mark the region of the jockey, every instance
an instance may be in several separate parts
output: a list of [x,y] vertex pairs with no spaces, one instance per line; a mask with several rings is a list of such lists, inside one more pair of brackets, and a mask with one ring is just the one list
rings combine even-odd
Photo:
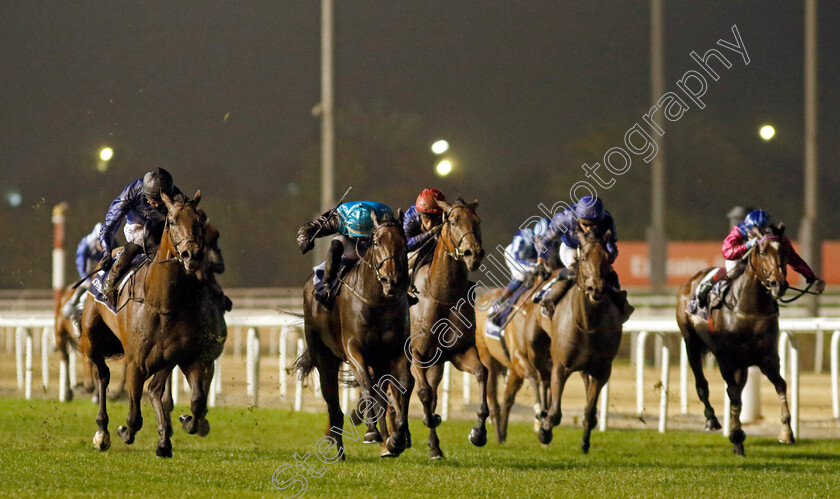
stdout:
[[[741,260],[774,226],[769,215],[766,211],[758,209],[750,212],[743,221],[734,226],[724,241],[722,247],[722,252],[725,259],[725,267],[720,269],[710,278],[705,278],[698,286],[696,293],[696,308],[705,308],[708,304],[708,296],[715,283],[724,279],[731,281],[740,275],[744,268],[739,264]],[[817,277],[809,266],[796,252],[787,236],[782,235],[780,239],[781,249],[789,265],[796,271],[805,277],[809,284],[816,282],[816,292],[821,293],[824,289],[826,283]],[[692,303],[691,309],[695,309]]]
[[535,230],[530,228],[519,229],[505,249],[505,261],[511,273],[511,280],[496,303],[489,311],[489,315],[495,315],[513,295],[517,297],[510,301],[514,303],[518,297],[517,293],[526,281],[530,281],[541,266],[538,263],[538,253],[535,240]]
[[[103,270],[110,270],[103,285],[103,295],[111,304],[116,304],[117,290],[116,281],[136,256],[144,249],[147,240],[151,239],[150,243],[157,245],[164,230],[167,209],[161,198],[162,191],[171,197],[183,194],[173,183],[172,176],[165,169],[159,168],[147,173],[141,178],[131,182],[111,204],[100,232],[99,236],[104,255],[100,265]],[[111,254],[113,238],[124,217],[126,221],[124,232],[127,242],[115,261]]]
[[419,249],[430,239],[440,232],[442,224],[442,216],[443,210],[438,206],[437,201],[446,201],[443,193],[437,189],[427,188],[422,191],[417,198],[416,203],[406,211],[403,224],[407,242],[407,251],[411,252]]
[[370,244],[370,237],[373,233],[374,225],[372,213],[379,219],[393,216],[392,210],[384,204],[367,201],[355,201],[341,204],[336,209],[326,212],[317,219],[302,226],[297,233],[297,241],[303,254],[314,248],[314,238],[334,235],[325,260],[323,287],[315,292],[316,300],[329,307],[329,294],[333,283],[338,276],[341,260],[356,260],[363,257]]
[[[554,306],[570,288],[574,280],[579,248],[581,244],[576,230],[586,233],[593,231],[598,235],[611,234],[606,242],[606,248],[609,253],[610,263],[614,262],[618,255],[616,228],[611,214],[605,210],[601,199],[590,196],[584,196],[575,205],[554,216],[545,234],[539,239],[540,253],[539,262],[545,265],[551,246],[559,241],[559,256],[565,268],[559,272],[560,282],[556,283],[541,301],[544,316],[550,317],[553,313]],[[634,308],[627,302],[625,291],[620,291],[620,285],[617,274],[613,270],[607,278],[608,287],[613,288],[613,297],[621,312],[623,320],[628,319]]]
[[77,287],[71,298],[66,302],[62,311],[66,317],[70,317],[74,306],[75,306],[83,293],[88,289],[90,277],[103,255],[102,247],[99,238],[102,223],[97,223],[89,234],[82,237],[77,247],[75,263],[77,271],[81,279],[85,281]]

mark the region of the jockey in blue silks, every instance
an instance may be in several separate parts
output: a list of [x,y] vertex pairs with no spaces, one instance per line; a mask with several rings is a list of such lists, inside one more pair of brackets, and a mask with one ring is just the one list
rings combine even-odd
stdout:
[[314,248],[314,238],[334,235],[329,248],[325,262],[323,287],[315,292],[315,299],[329,308],[329,293],[333,282],[337,279],[342,258],[346,260],[356,260],[364,256],[369,246],[374,227],[373,214],[379,219],[392,218],[394,212],[387,206],[378,202],[364,201],[353,201],[344,203],[322,215],[317,219],[302,226],[297,233],[297,241],[303,254]]
[[[103,296],[114,305],[116,303],[117,281],[133,260],[148,244],[156,249],[164,230],[167,209],[161,198],[162,191],[171,197],[182,194],[180,190],[174,186],[172,177],[166,170],[159,168],[130,183],[111,204],[100,232],[99,237],[104,254],[101,264],[101,269],[110,271],[103,284]],[[113,259],[111,253],[114,237],[122,222],[125,218],[124,234],[127,242],[116,259]]]
[[75,262],[80,279],[85,279],[85,282],[79,285],[76,289],[73,295],[65,304],[62,310],[63,314],[67,317],[71,317],[73,307],[75,307],[81,296],[89,287],[89,278],[102,258],[103,254],[102,247],[100,243],[99,236],[102,224],[98,222],[89,234],[82,237],[77,247]]
[[[543,314],[549,317],[553,314],[554,307],[573,284],[579,255],[578,251],[581,245],[578,234],[578,230],[584,233],[592,231],[601,236],[609,233],[609,238],[605,241],[611,264],[618,256],[616,229],[612,215],[605,209],[601,200],[591,196],[584,196],[576,204],[553,217],[545,234],[539,239],[538,244],[541,249],[539,261],[544,264],[549,256],[548,251],[559,241],[559,257],[565,268],[560,271],[560,281],[554,285],[542,300]],[[612,295],[622,314],[622,318],[626,321],[634,309],[627,301],[625,291],[621,291],[617,274],[613,270],[606,280]]]

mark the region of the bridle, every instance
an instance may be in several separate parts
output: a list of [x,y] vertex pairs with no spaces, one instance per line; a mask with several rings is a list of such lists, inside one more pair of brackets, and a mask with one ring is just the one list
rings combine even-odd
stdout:
[[[389,255],[374,264],[370,262],[368,258],[361,256],[359,249],[359,240],[356,240],[355,249],[358,258],[374,271],[374,272],[378,281],[382,279],[380,270],[388,260],[395,259],[396,261],[397,255],[395,254]],[[398,226],[400,225],[396,222],[386,222],[378,225],[371,236],[371,243],[380,230],[387,227]]]
[[[576,273],[575,284],[579,291],[585,293],[585,288],[581,284],[581,280],[585,279],[582,272],[580,272],[580,268],[582,261],[583,250],[582,252],[583,240],[580,245],[582,246],[577,248],[578,254],[578,268]],[[603,245],[603,241],[599,239],[591,241],[587,241],[588,244],[598,244]],[[602,281],[606,281],[605,280],[599,273],[599,277]],[[587,254],[589,253],[587,250]]]
[[[170,229],[169,217],[167,215],[164,230],[168,235],[170,242],[174,249],[175,256],[161,261],[154,261],[151,263],[168,263],[177,262],[182,264],[184,263],[179,248],[180,245],[192,242],[200,246],[199,240],[191,236],[185,237],[178,241],[175,240]],[[145,242],[144,239],[144,253],[146,254]]]
[[451,249],[444,245],[444,250],[447,255],[456,260],[461,260],[465,255],[460,251],[461,244],[466,236],[471,235],[475,235],[474,231],[465,232],[459,239],[456,244],[455,240],[452,234],[452,224],[450,220],[450,213],[456,209],[464,209],[472,211],[467,205],[462,204],[454,205],[446,215],[443,224],[449,227],[447,231],[447,237],[443,240],[451,245]]
[[774,240],[778,241],[780,238],[774,235],[771,235],[762,237],[754,247],[750,249],[750,254],[747,255],[749,264],[751,268],[761,284],[769,291],[773,288],[767,283],[770,281],[768,274],[764,273],[760,265],[756,266],[753,258],[753,254],[756,253],[756,249],[765,241],[770,240]]

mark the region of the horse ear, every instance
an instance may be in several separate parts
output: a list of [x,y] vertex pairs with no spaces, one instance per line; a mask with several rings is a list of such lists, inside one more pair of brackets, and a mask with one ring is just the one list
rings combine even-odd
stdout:
[[201,195],[200,190],[201,189],[197,190],[194,196],[193,195],[192,203],[194,206],[198,205],[201,199]]
[[471,210],[475,211],[479,204],[478,199],[474,199],[474,201],[468,205]]
[[448,214],[451,209],[451,205],[450,205],[446,202],[441,200],[437,200],[437,205],[441,207],[445,214]]
[[776,236],[780,236],[784,235],[785,229],[785,225],[782,221],[776,227]]
[[171,209],[173,202],[172,198],[168,195],[165,192],[161,191],[161,198],[167,208],[167,209]]
[[375,210],[371,210],[371,217],[374,223],[374,226],[376,226],[380,225],[380,223],[379,219]]
[[608,229],[603,236],[602,240],[603,239],[605,241],[610,241],[612,238],[612,230],[610,229]]
[[402,208],[400,206],[397,211],[397,216],[396,214],[397,219],[402,226],[404,218],[404,213]]

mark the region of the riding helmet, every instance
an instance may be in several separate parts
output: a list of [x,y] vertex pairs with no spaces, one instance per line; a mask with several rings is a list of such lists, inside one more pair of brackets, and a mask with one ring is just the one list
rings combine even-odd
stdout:
[[163,168],[158,168],[158,169],[145,173],[143,180],[143,195],[156,199],[160,199],[161,197],[160,193],[163,192],[170,196],[174,194],[174,186],[171,174]]
[[770,215],[764,210],[756,209],[758,210],[754,210],[748,214],[745,220],[745,224],[746,228],[751,229],[755,227],[762,231],[767,229],[771,223]]
[[442,213],[442,210],[437,203],[438,200],[445,201],[445,196],[440,190],[432,188],[428,188],[423,190],[417,198],[415,206],[417,211],[427,214],[438,215]]
[[575,213],[579,219],[594,220],[602,220],[604,210],[602,201],[599,198],[591,196],[583,196],[574,207]]

